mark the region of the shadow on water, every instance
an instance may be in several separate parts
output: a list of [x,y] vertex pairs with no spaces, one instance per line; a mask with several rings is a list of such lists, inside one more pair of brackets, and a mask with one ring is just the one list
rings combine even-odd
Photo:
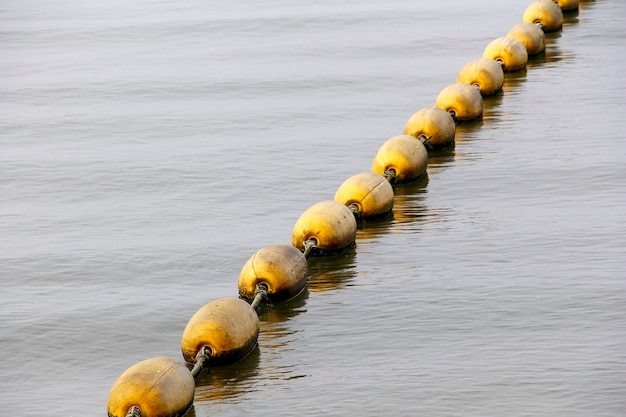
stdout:
[[579,9],[573,9],[575,10],[567,11],[563,11],[563,26],[568,26],[570,25],[579,23]]
[[250,354],[241,360],[232,364],[216,367],[211,367],[208,373],[204,371],[198,376],[196,381],[195,400],[196,403],[204,402],[217,403],[240,396],[244,392],[249,392],[252,388],[253,382],[258,376],[258,368],[260,361],[260,350],[257,345]]
[[426,221],[428,215],[428,211],[424,203],[426,197],[427,189],[426,188],[429,180],[427,175],[424,176],[413,182],[394,185],[394,195],[393,224],[399,224],[420,223]]
[[[455,143],[465,142],[476,138],[476,133],[482,126],[484,122],[484,117],[482,116],[475,119],[467,121],[457,123],[455,133]],[[457,148],[456,155],[458,156],[462,155],[460,154]],[[483,112],[484,110],[484,100],[483,102]],[[430,158],[429,161],[430,164]]]
[[311,292],[320,292],[339,289],[345,287],[356,278],[356,247],[353,246],[337,254],[327,256],[311,257],[308,259],[309,265],[309,272],[310,278],[308,284],[308,290]]
[[278,303],[269,303],[261,306],[258,313],[262,333],[271,335],[281,336],[281,330],[276,325],[286,322],[294,318],[300,314],[306,311],[305,305],[309,295],[308,289],[305,287],[297,296],[287,301]]
[[515,94],[518,89],[522,87],[527,80],[527,66],[519,70],[505,73],[504,76],[502,91],[505,96],[509,94]]
[[595,5],[595,1],[597,0],[580,0],[579,3],[579,10],[584,10]]
[[[356,239],[357,245],[366,241],[375,239],[378,237],[388,234],[392,224],[395,209],[383,216],[381,216],[371,219],[364,220],[359,222],[357,230]],[[395,205],[395,198],[394,200],[394,207]]]
[[[445,150],[429,152],[428,166],[427,169],[426,184],[429,181],[429,177],[435,175],[447,167],[453,165],[456,155],[455,148],[451,148]],[[397,190],[401,189],[403,187],[398,187]],[[426,185],[425,183],[424,188],[426,190]],[[456,143],[456,137],[455,140]]]
[[498,109],[501,105],[503,101],[504,94],[502,90],[500,90],[494,94],[489,96],[483,97],[483,114],[482,119],[483,123],[489,123],[498,118],[500,113]]

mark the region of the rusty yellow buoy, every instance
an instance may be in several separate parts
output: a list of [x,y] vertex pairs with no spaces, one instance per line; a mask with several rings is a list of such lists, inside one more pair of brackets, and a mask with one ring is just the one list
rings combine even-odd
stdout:
[[[428,162],[428,154],[426,149],[422,142],[413,136],[407,135],[397,135],[386,141],[379,149],[372,163],[372,172],[385,176],[391,174],[396,182],[406,182],[411,181],[425,174]],[[454,125],[454,122],[449,114],[443,110],[437,109],[448,117]]]
[[353,245],[356,237],[357,223],[354,214],[349,208],[342,204],[335,201],[323,201],[315,204],[302,213],[294,226],[292,233],[292,245],[302,251],[305,250],[305,242],[314,240],[315,252],[319,254],[324,254],[338,252],[347,247]]
[[471,85],[463,83],[457,83],[444,88],[438,95],[435,102],[435,106],[450,113],[453,118],[457,121],[466,121],[474,119],[482,115],[483,105],[482,97],[477,88]]
[[535,55],[545,51],[545,34],[541,28],[537,24],[525,22],[522,22],[512,27],[509,31],[506,36],[518,40],[526,49],[528,55]]
[[500,63],[504,72],[515,71],[523,68],[526,66],[528,59],[528,52],[522,43],[515,38],[507,37],[502,37],[494,40],[488,44],[483,53],[483,57],[488,58]]
[[561,10],[566,11],[576,10],[579,6],[579,0],[556,0],[557,3],[561,9]]
[[[409,135],[419,139],[427,150],[436,150],[450,145],[454,143],[456,128],[454,120],[451,115],[447,111],[434,107],[421,109],[413,114],[406,123],[404,129],[404,135]],[[422,175],[420,171],[416,176]],[[414,179],[417,176],[407,179]],[[373,172],[381,173],[376,170]],[[424,171],[425,169],[425,161],[424,163]]]
[[344,181],[337,190],[334,197],[335,201],[349,207],[353,207],[361,218],[367,219],[377,217],[388,213],[392,210],[394,195],[393,188],[388,180],[383,175],[373,172],[364,172],[353,176]]
[[161,357],[155,357],[138,363],[127,369],[115,382],[110,392],[107,405],[107,412],[109,417],[125,417],[132,407],[138,407],[142,417],[162,417],[183,416],[193,403],[195,388],[195,381],[191,373],[183,363],[169,358]]
[[482,57],[471,61],[462,67],[457,77],[457,82],[472,85],[478,88],[482,96],[492,95],[501,89],[504,81],[504,74],[502,66],[492,59]]
[[308,263],[303,253],[293,246],[280,244],[268,246],[259,250],[252,255],[244,265],[239,275],[238,286],[240,296],[249,300],[254,299],[257,285],[265,285],[267,292],[267,297],[272,301],[284,301],[292,298],[300,293],[306,285],[308,277]]
[[522,18],[523,22],[529,23],[540,24],[543,31],[548,32],[557,30],[562,27],[563,19],[563,14],[561,9],[558,4],[551,0],[536,0],[527,7]]
[[195,363],[197,354],[206,347],[210,349],[209,365],[219,365],[231,363],[245,357],[256,346],[259,330],[259,322],[257,314],[253,307],[245,301],[238,298],[222,298],[213,301],[200,308],[191,318],[184,330],[181,342],[181,349],[185,361],[190,364]]

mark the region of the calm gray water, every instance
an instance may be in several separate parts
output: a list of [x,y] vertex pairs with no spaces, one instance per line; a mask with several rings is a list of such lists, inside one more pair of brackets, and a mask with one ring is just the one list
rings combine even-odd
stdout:
[[[109,390],[119,375],[135,363],[158,355],[180,359],[180,337],[187,322],[199,307],[217,298],[237,295],[237,277],[247,258],[266,245],[290,242],[292,226],[306,207],[332,197],[340,184],[352,175],[369,170],[377,149],[390,137],[400,133],[411,113],[433,104],[438,92],[455,81],[458,70],[519,21],[530,0],[359,1],[294,3],[282,0],[225,2],[139,0],[110,2],[5,0],[0,5],[0,231],[2,291],[0,295],[0,408],[5,416],[104,416]],[[485,101],[483,120],[458,126],[455,152],[431,158],[427,181],[397,187],[393,219],[366,223],[358,234],[356,248],[339,256],[310,260],[311,278],[307,291],[294,301],[262,310],[259,348],[238,364],[213,369],[198,382],[192,416],[576,416],[626,416],[626,30],[626,2],[619,0],[582,1],[579,12],[567,14],[563,30],[549,36],[546,54],[531,60],[526,71],[507,75],[503,93]]]

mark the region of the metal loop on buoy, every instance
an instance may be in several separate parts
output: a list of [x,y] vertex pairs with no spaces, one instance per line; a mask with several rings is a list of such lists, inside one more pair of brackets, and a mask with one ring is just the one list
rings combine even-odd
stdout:
[[306,259],[310,256],[312,252],[315,248],[317,244],[317,240],[313,238],[306,240],[303,244],[304,248],[304,252],[303,253]]
[[266,284],[258,284],[256,287],[255,292],[255,296],[253,301],[251,305],[256,311],[262,301],[267,298],[268,294],[268,288]]
[[363,216],[361,210],[357,204],[356,203],[352,203],[347,206],[350,209],[354,215],[357,222],[359,222],[363,220]]
[[141,412],[140,408],[136,406],[132,406],[128,411],[128,412],[125,417],[141,417]]
[[384,172],[384,177],[392,184],[396,183],[397,181],[397,174],[395,169],[391,168],[385,171]]
[[195,380],[203,369],[208,369],[208,360],[210,359],[211,351],[210,347],[205,346],[199,350],[195,358],[196,362],[191,371],[192,376],[193,376]]

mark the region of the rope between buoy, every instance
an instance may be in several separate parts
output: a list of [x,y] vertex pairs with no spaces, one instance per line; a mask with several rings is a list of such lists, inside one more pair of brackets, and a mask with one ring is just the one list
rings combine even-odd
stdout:
[[362,214],[357,204],[353,203],[347,206],[352,212],[354,216],[357,221],[361,221],[362,219]]
[[316,246],[317,244],[317,240],[313,238],[307,240],[303,243],[304,249],[304,253],[303,251],[304,257],[308,259],[308,258],[311,254],[313,250]]
[[391,169],[384,171],[383,176],[392,184],[394,184],[396,181],[397,183],[397,174],[395,169],[391,168]]
[[132,406],[128,411],[125,417],[141,417],[141,410],[136,406]]
[[211,350],[208,346],[204,346],[196,355],[196,362],[194,366],[191,371],[192,376],[193,376],[195,380],[202,370],[206,368],[208,371],[208,361],[211,354]]
[[266,298],[268,294],[268,288],[266,284],[259,284],[256,286],[255,293],[255,297],[251,305],[255,310],[258,308],[262,300]]

